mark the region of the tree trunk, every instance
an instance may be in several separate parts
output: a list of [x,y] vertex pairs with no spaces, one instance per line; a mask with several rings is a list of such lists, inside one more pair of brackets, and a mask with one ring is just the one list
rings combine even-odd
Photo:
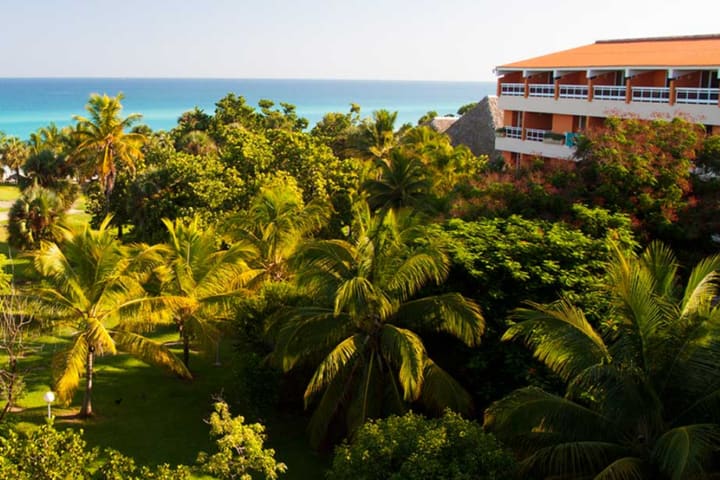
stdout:
[[93,364],[95,347],[91,345],[88,349],[86,365],[86,385],[83,402],[80,413],[80,418],[86,418],[93,415],[92,404],[92,391],[93,369]]
[[181,327],[181,331],[183,340],[183,361],[185,366],[189,369],[189,336],[186,332],[184,328]]

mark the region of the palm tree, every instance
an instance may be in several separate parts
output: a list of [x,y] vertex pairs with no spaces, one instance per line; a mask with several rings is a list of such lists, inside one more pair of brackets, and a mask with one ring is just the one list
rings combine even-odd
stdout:
[[109,199],[112,192],[117,174],[117,163],[133,171],[137,161],[143,157],[142,147],[146,140],[145,135],[138,133],[126,133],[125,130],[129,129],[141,118],[141,114],[131,114],[125,118],[121,117],[123,95],[119,93],[116,97],[95,94],[91,95],[85,110],[90,114],[89,118],[81,116],[73,116],[77,123],[77,127],[74,132],[77,144],[70,158],[77,164],[81,175],[88,179],[97,174],[106,198],[106,209],[109,208]]
[[368,195],[368,202],[373,209],[387,210],[408,207],[423,209],[429,207],[431,183],[427,175],[428,171],[420,161],[405,155],[400,150],[392,150],[389,154],[389,159],[380,162],[380,171],[377,179],[369,179],[364,182],[362,187]]
[[430,359],[420,337],[414,330],[441,331],[455,336],[470,346],[478,344],[485,324],[476,304],[455,293],[415,298],[423,286],[442,282],[448,271],[448,259],[427,237],[427,232],[413,223],[413,217],[391,211],[381,217],[371,217],[366,204],[361,210],[354,240],[327,240],[312,242],[303,246],[293,261],[297,271],[297,283],[314,301],[315,305],[295,307],[278,315],[268,330],[276,342],[273,357],[286,372],[302,362],[317,366],[305,392],[306,407],[319,397],[310,425],[312,441],[317,444],[322,440],[331,421],[338,415],[345,415],[348,430],[352,431],[367,419],[405,410],[407,403],[418,401],[440,409],[448,407],[465,412],[471,410],[471,401],[464,389]]
[[139,327],[145,329],[154,322],[156,317],[149,312],[154,303],[147,296],[136,272],[147,272],[158,262],[156,249],[144,247],[132,252],[116,240],[107,229],[109,222],[108,218],[102,222],[99,230],[93,231],[87,228],[81,232],[75,232],[60,246],[54,243],[43,242],[39,250],[33,254],[34,266],[45,279],[41,285],[32,289],[32,295],[39,301],[44,316],[64,331],[71,331],[70,341],[65,349],[57,354],[53,366],[57,375],[55,386],[60,402],[69,403],[85,372],[85,391],[80,417],[92,416],[93,365],[96,357],[123,350],[149,363],[163,366],[182,377],[191,378],[190,373],[176,356],[165,347],[133,331]]
[[31,133],[29,139],[30,147],[33,155],[37,155],[44,151],[49,151],[55,154],[61,154],[65,147],[65,140],[63,132],[59,129],[55,123],[50,123],[48,126],[39,128],[37,131]]
[[254,258],[248,260],[250,266],[259,272],[256,281],[283,281],[289,278],[287,260],[307,236],[321,227],[329,216],[329,207],[316,202],[304,203],[301,192],[295,185],[273,182],[263,187],[253,200],[248,211],[231,219],[231,233],[234,238],[255,251]]
[[169,269],[169,278],[163,287],[164,294],[173,308],[174,321],[178,327],[183,345],[183,361],[185,366],[189,368],[189,351],[191,338],[198,340],[204,347],[216,346],[220,336],[219,325],[226,315],[228,299],[245,292],[239,287],[255,274],[248,270],[243,259],[251,254],[242,244],[237,244],[226,250],[217,250],[217,238],[213,229],[201,227],[197,218],[187,224],[162,219],[169,233],[167,265]]
[[15,170],[16,177],[16,181],[19,181],[20,177],[20,169],[30,155],[30,149],[26,143],[22,141],[17,137],[5,137],[0,145],[0,159],[4,165],[11,169]]
[[532,350],[535,356],[568,384],[565,395],[559,396],[534,387],[521,388],[494,404],[486,411],[485,425],[507,442],[516,446],[524,457],[523,464],[528,472],[562,478],[629,479],[674,479],[707,478],[708,470],[719,465],[709,463],[720,448],[720,309],[716,304],[720,255],[701,261],[692,271],[684,288],[679,284],[676,260],[669,248],[655,242],[638,258],[619,254],[610,268],[608,284],[615,311],[601,332],[591,326],[581,311],[564,301],[551,306],[533,305],[514,314],[519,322],[505,333],[504,340],[520,339]]
[[377,160],[385,158],[397,141],[397,136],[395,132],[395,124],[398,112],[391,112],[384,109],[373,112],[373,117],[372,121],[366,122],[363,131],[364,140],[368,152]]

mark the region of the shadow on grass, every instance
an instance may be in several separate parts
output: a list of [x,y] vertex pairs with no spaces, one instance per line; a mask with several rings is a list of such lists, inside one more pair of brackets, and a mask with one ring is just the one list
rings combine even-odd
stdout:
[[[152,465],[163,463],[192,465],[200,451],[213,452],[214,444],[209,435],[209,427],[204,420],[211,414],[213,398],[222,393],[230,405],[233,415],[246,415],[237,399],[232,398],[235,368],[231,365],[230,344],[222,347],[222,366],[214,366],[215,359],[193,354],[190,365],[194,380],[184,380],[159,368],[149,366],[126,354],[98,358],[96,363],[93,394],[94,417],[82,419],[76,417],[84,394],[82,388],[77,392],[69,408],[53,405],[56,428],[83,428],[88,446],[111,447],[134,458],[140,464]],[[322,478],[329,458],[314,453],[309,446],[305,432],[306,418],[271,411],[265,416],[268,438],[267,445],[276,449],[276,458],[289,466],[288,473],[281,478],[288,479]],[[25,409],[17,414],[20,421],[19,429],[28,429],[44,423],[48,408],[41,397],[50,385],[49,365],[52,354],[61,348],[60,341],[51,337],[43,337],[43,351],[27,359],[32,369],[40,369],[45,373],[32,376],[28,381],[29,393],[22,403]],[[153,335],[158,339],[175,340],[177,334],[170,330]]]

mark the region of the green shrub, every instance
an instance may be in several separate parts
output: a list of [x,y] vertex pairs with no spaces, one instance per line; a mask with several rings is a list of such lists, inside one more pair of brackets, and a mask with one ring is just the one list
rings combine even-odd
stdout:
[[447,411],[440,419],[429,419],[410,412],[401,417],[393,416],[385,419],[368,422],[359,429],[350,443],[346,442],[336,448],[332,466],[327,477],[332,480],[348,479],[367,480],[383,479],[396,480],[481,480],[506,479],[514,477],[515,465],[513,458],[491,434],[484,433],[477,423],[464,419],[452,411]]

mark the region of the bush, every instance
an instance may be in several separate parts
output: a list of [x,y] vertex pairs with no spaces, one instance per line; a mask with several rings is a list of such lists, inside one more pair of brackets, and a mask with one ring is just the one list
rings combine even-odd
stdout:
[[479,480],[506,479],[514,477],[515,465],[513,458],[491,434],[484,433],[477,423],[464,419],[454,412],[447,411],[440,419],[429,419],[410,412],[401,417],[396,416],[369,422],[360,428],[351,442],[346,442],[336,448],[332,467],[328,473],[328,479],[360,479],[421,480],[425,479],[440,480]]

